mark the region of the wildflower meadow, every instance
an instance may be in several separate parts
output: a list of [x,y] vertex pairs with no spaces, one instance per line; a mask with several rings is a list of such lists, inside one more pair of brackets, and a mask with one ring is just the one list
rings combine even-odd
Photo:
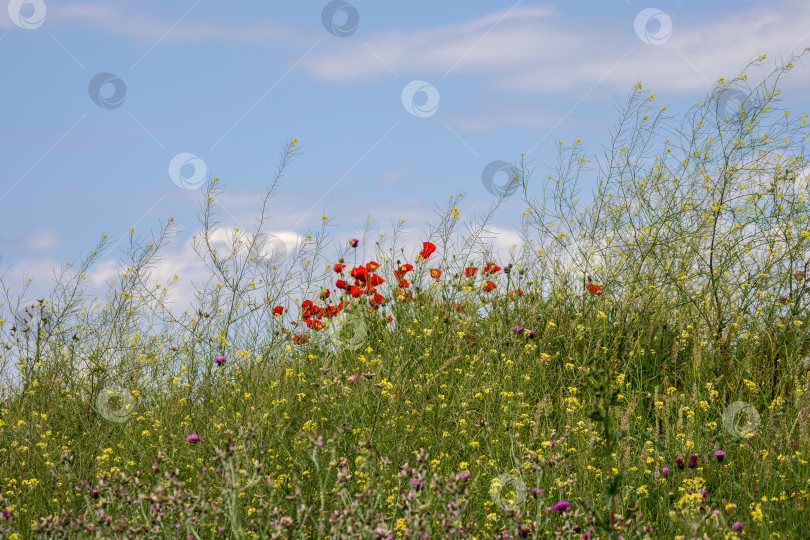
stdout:
[[[773,64],[763,55],[681,112],[672,112],[640,83],[630,90],[604,152],[592,155],[580,139],[559,143],[558,164],[542,170],[521,156],[491,207],[470,217],[459,210],[462,193],[452,195],[415,241],[402,241],[405,223],[395,221],[385,238],[332,239],[327,215],[295,246],[270,233],[274,193],[284,189],[285,172],[302,158],[304,141],[284,140],[274,177],[258,206],[255,230],[229,229],[227,250],[214,243],[224,182],[211,177],[203,190],[194,250],[210,273],[187,306],[173,301],[174,280],[156,280],[152,272],[176,231],[171,216],[154,235],[131,230],[126,257],[105,290],[88,290],[85,278],[110,246],[106,236],[83,258],[63,267],[49,296],[32,299],[18,283],[1,282],[0,538],[579,538],[810,538],[810,293],[810,183],[806,164],[807,114],[789,109],[779,86],[800,58]],[[496,252],[489,241],[488,225],[507,199],[521,199],[523,214],[510,217],[523,242],[508,252]],[[589,195],[581,191],[585,179],[596,186]]]

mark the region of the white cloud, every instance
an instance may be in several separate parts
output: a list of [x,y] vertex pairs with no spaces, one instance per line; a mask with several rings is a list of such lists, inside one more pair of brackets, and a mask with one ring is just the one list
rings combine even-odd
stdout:
[[52,229],[44,228],[36,228],[27,232],[19,247],[22,253],[47,252],[55,248],[59,245],[59,237],[57,232]]
[[28,287],[26,299],[41,297],[52,289],[54,272],[58,271],[62,264],[52,257],[26,257],[9,265],[3,264],[4,268],[0,272],[3,284],[14,296],[22,290],[24,286]]
[[196,42],[213,41],[255,44],[305,43],[311,46],[311,41],[303,37],[300,32],[283,23],[265,19],[240,24],[226,25],[220,21],[199,19],[192,10],[188,15],[178,22],[185,9],[175,11],[178,16],[146,14],[132,9],[127,4],[110,2],[101,3],[89,2],[75,2],[71,3],[48,3],[48,23],[54,24],[65,23],[90,27],[109,33],[133,38],[141,44],[150,46],[155,44],[158,40],[168,42]]
[[[331,41],[329,47],[317,47],[300,64],[313,79],[336,83],[351,83],[392,76],[391,68],[406,82],[417,75],[440,88],[443,78],[468,75],[484,78],[487,86],[512,95],[552,95],[575,91],[581,97],[599,87],[610,96],[627,91],[640,79],[649,89],[679,93],[703,91],[720,76],[731,76],[748,61],[765,52],[771,59],[803,50],[810,42],[810,4],[796,0],[786,0],[704,13],[675,12],[671,14],[673,29],[671,36],[662,46],[646,44],[634,33],[634,13],[592,16],[587,12],[565,16],[549,5],[520,6],[491,13],[464,21],[426,28],[382,30],[366,34],[362,38]],[[80,25],[133,39],[150,46],[157,42],[220,42],[275,46],[282,44],[309,48],[317,37],[312,29],[297,28],[267,18],[232,24],[199,18],[192,10],[181,22],[168,15],[145,14],[122,3],[77,2],[49,5],[48,23]],[[509,119],[531,128],[545,121],[541,112],[521,119],[511,111],[502,116],[502,123]],[[484,122],[470,119],[472,131]],[[803,76],[804,84],[810,83],[810,76]]]
[[382,186],[389,186],[399,181],[404,173],[412,167],[405,166],[401,166],[384,170],[381,175],[380,180]]
[[382,31],[373,33],[363,40],[347,40],[330,48],[316,51],[302,63],[312,77],[332,82],[346,83],[391,75],[389,66],[403,78],[415,74],[429,81],[432,74],[438,81],[449,73],[478,75],[489,78],[490,86],[513,93],[552,94],[576,90],[584,93],[599,82],[622,91],[628,90],[640,78],[648,87],[682,93],[704,90],[721,75],[732,75],[748,61],[763,52],[775,57],[802,50],[810,43],[810,5],[792,0],[777,6],[770,4],[725,11],[708,17],[704,14],[672,15],[673,31],[670,40],[659,46],[646,44],[635,35],[632,16],[580,16],[566,18],[545,6],[525,6],[493,13],[469,21],[427,29]]

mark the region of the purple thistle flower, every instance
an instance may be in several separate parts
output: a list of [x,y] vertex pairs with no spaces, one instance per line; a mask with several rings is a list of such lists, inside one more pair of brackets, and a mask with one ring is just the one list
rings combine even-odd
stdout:
[[514,333],[519,334],[523,333],[525,329],[521,326],[518,326],[513,329]]
[[468,479],[471,477],[471,473],[468,471],[462,471],[457,474],[457,479],[461,480],[462,479]]
[[738,531],[742,529],[743,527],[742,523],[738,521],[734,523],[731,528],[734,531]]
[[350,239],[349,243],[352,248],[357,248],[357,247],[359,244],[359,239],[355,238],[351,238],[353,239]]
[[185,439],[187,442],[192,443],[197,443],[201,440],[198,434],[194,433],[190,433]]
[[670,471],[669,467],[664,466],[661,470],[663,476],[667,477]]
[[697,467],[698,457],[697,455],[690,455],[689,459],[689,463],[688,465],[690,469],[694,469]]
[[719,463],[722,463],[726,454],[723,450],[718,450],[714,452],[714,455]]
[[560,501],[554,505],[553,509],[561,514],[563,514],[570,506],[570,502],[566,501]]
[[683,470],[684,468],[684,461],[682,457],[678,455],[675,460],[675,465],[679,470]]
[[223,356],[219,356],[214,360],[216,364],[221,366],[223,364],[226,362],[226,358]]
[[531,339],[534,338],[535,334],[535,330],[529,330],[527,333],[527,337]]

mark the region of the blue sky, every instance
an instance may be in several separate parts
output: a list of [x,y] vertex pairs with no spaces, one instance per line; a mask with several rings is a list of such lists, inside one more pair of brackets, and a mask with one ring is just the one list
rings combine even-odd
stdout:
[[[636,1],[522,2],[496,0],[455,2],[250,2],[237,4],[199,0],[171,2],[75,2],[4,0],[0,15],[0,161],[0,252],[11,286],[29,274],[47,280],[53,268],[90,250],[103,231],[118,241],[133,226],[145,234],[173,215],[182,229],[164,261],[165,273],[190,273],[188,239],[195,231],[201,191],[193,186],[195,175],[218,176],[228,190],[222,200],[222,226],[252,225],[259,198],[275,170],[280,141],[296,136],[303,152],[290,167],[270,208],[272,219],[267,230],[291,239],[319,226],[323,212],[333,220],[335,236],[355,234],[370,214],[373,226],[386,230],[390,219],[407,219],[416,242],[423,224],[452,192],[468,195],[464,212],[483,210],[496,198],[483,187],[482,172],[492,161],[516,162],[525,151],[541,179],[556,158],[556,142],[581,137],[592,152],[600,151],[632,86],[639,80],[676,114],[704,96],[718,76],[733,76],[751,59],[766,52],[773,61],[810,46],[810,4],[785,0],[771,2],[664,0],[652,5]],[[796,109],[807,110],[810,77],[801,65],[783,86],[786,100]],[[494,220],[503,245],[513,241],[521,204],[515,197]],[[198,169],[189,164],[170,175],[171,160],[182,154],[194,154]],[[113,260],[96,269],[96,282],[114,274]],[[429,89],[410,98],[402,99],[406,87]]]

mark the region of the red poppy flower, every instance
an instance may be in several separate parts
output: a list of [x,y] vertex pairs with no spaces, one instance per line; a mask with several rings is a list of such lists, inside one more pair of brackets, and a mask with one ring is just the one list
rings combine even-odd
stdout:
[[430,255],[436,251],[436,247],[433,243],[429,242],[423,242],[423,248],[418,255],[423,259],[427,259]]
[[374,274],[372,275],[371,275],[368,281],[369,284],[376,287],[384,283],[385,281],[379,275],[375,274]]
[[359,266],[354,268],[350,271],[350,275],[357,280],[365,281],[367,277],[367,269],[363,266]]
[[335,272],[342,272],[343,270],[346,266],[345,264],[335,264],[333,269],[334,269]]
[[315,319],[317,320],[313,320],[313,322],[312,326],[314,330],[321,330],[325,327],[324,323],[320,320]]
[[370,261],[365,267],[368,272],[374,272],[380,265],[374,261]]
[[309,309],[313,304],[314,303],[310,300],[305,300],[302,304],[302,308],[305,309]]
[[341,289],[346,290],[350,287],[348,283],[341,279],[338,279],[335,284],[337,288]]
[[292,341],[297,344],[302,344],[307,342],[309,337],[308,334],[300,335],[297,334],[293,336]]
[[404,289],[409,287],[410,286],[408,281],[405,279],[400,279],[398,282],[399,287],[403,288]]
[[389,323],[393,322],[393,318],[392,315],[389,314],[386,319],[388,323]]
[[490,281],[486,281],[483,286],[484,291],[488,293],[497,288],[497,286],[494,282]]
[[378,293],[375,293],[372,301],[372,305],[376,306],[381,305],[384,301],[385,300],[384,296]]
[[474,277],[479,268],[475,267],[468,267],[466,268],[465,269],[465,276],[468,277]]
[[328,299],[330,295],[330,290],[323,288],[319,296],[320,299],[323,300]]
[[350,293],[352,297],[357,298],[362,294],[362,290],[358,287],[356,286],[352,286],[350,290]]
[[283,314],[284,308],[283,306],[275,306],[273,310],[273,315],[278,316]]
[[442,271],[438,269],[430,269],[430,276],[434,279],[438,279],[442,276]]
[[600,284],[589,283],[588,285],[588,289],[591,293],[596,294],[602,294],[603,290],[603,286],[604,285]]
[[488,263],[483,270],[484,274],[485,273],[493,274],[501,270],[501,267],[497,265],[494,263]]
[[404,278],[408,271],[414,270],[412,264],[403,264],[397,269],[393,271],[395,277],[398,279]]

